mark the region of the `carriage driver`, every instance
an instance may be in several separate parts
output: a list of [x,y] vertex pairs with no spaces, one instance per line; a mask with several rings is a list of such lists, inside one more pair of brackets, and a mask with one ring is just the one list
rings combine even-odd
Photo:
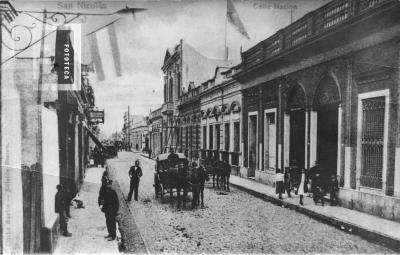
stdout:
[[129,171],[130,183],[130,190],[129,192],[127,202],[131,201],[133,191],[134,191],[134,195],[135,201],[138,201],[138,190],[139,186],[140,178],[143,174],[142,175],[142,170],[139,163],[139,160],[135,160],[135,165],[131,167]]

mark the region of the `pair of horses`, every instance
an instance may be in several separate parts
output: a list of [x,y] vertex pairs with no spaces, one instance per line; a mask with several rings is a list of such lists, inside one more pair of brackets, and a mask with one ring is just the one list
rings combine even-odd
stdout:
[[231,167],[229,163],[218,159],[214,160],[210,158],[206,159],[207,172],[213,176],[213,188],[222,189],[226,191],[230,191],[229,186],[229,182],[231,171]]
[[[191,190],[192,194],[192,198],[191,203],[192,209],[200,205],[204,208],[204,191],[205,181],[210,180],[205,170],[202,166],[198,167],[193,164],[190,166],[186,163],[180,163],[175,170],[169,171],[168,178],[170,182],[170,193],[172,198],[172,190],[175,188],[177,192],[178,205],[177,206],[179,209],[182,201],[182,207],[186,208],[187,199],[187,195]],[[183,196],[181,200],[181,191]]]

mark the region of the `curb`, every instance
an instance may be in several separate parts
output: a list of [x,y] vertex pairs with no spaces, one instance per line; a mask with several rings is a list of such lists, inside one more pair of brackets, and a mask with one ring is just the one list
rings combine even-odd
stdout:
[[[125,253],[150,254],[149,250],[143,238],[132,214],[129,206],[126,201],[125,197],[117,180],[113,180],[113,185],[117,193],[120,204],[119,213],[119,217],[117,218],[118,226],[119,231],[121,236],[121,242],[118,248],[120,252]],[[113,167],[109,167],[108,170],[109,175],[113,176],[114,169],[110,169]],[[120,216],[122,211],[127,212],[129,218]],[[133,242],[127,240],[131,240],[135,240]],[[107,165],[110,166],[110,164]]]
[[136,240],[135,245],[131,245],[130,243],[126,241],[128,239],[127,236],[129,233],[125,230],[126,224],[120,217],[119,221],[122,247],[121,251],[125,253],[138,253],[142,254],[145,253],[150,254],[150,253],[146,244],[142,236],[134,218],[132,214],[129,206],[126,201],[126,199],[120,188],[118,181],[116,181],[115,185],[117,188],[117,193],[120,200],[120,209],[123,202],[125,208],[126,205],[127,210],[132,218],[133,222],[132,221],[132,226],[128,227],[128,231],[134,229],[133,234],[136,234],[137,236]]
[[270,195],[264,194],[236,184],[230,183],[231,185],[256,197],[260,198],[265,201],[297,211],[321,222],[333,226],[342,230],[347,230],[348,233],[352,234],[357,235],[369,241],[380,245],[385,246],[397,252],[400,252],[400,240],[387,235],[369,230],[353,223],[344,221],[340,219],[334,217],[330,217],[316,212],[299,205],[298,205],[284,201]]

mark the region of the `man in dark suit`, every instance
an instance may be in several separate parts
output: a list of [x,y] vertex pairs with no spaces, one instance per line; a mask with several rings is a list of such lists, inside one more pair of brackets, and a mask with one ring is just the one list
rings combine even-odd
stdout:
[[103,197],[103,202],[102,211],[105,213],[107,229],[109,234],[105,237],[108,238],[108,242],[116,239],[116,218],[119,208],[119,200],[115,190],[112,187],[112,180],[108,180],[108,183],[104,192]]
[[138,200],[138,190],[141,176],[143,175],[141,167],[139,165],[139,160],[135,160],[135,165],[131,167],[129,171],[130,183],[130,189],[127,200],[128,202],[131,201],[133,190],[134,192],[134,197],[137,202]]
[[68,232],[68,224],[67,211],[67,207],[69,207],[69,204],[64,187],[61,185],[57,185],[56,188],[57,188],[57,192],[55,196],[55,212],[59,214],[60,228],[61,231],[64,236],[68,237],[72,236],[72,234]]

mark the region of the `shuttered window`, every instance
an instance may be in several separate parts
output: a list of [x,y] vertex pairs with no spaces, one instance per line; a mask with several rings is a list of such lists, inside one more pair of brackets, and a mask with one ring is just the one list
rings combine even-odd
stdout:
[[383,159],[384,137],[384,127],[385,105],[385,97],[376,97],[372,98],[364,99],[360,102],[362,103],[362,119],[361,142],[361,151],[362,155],[361,160],[361,171],[360,182],[361,186],[372,188],[382,189],[382,179]]

